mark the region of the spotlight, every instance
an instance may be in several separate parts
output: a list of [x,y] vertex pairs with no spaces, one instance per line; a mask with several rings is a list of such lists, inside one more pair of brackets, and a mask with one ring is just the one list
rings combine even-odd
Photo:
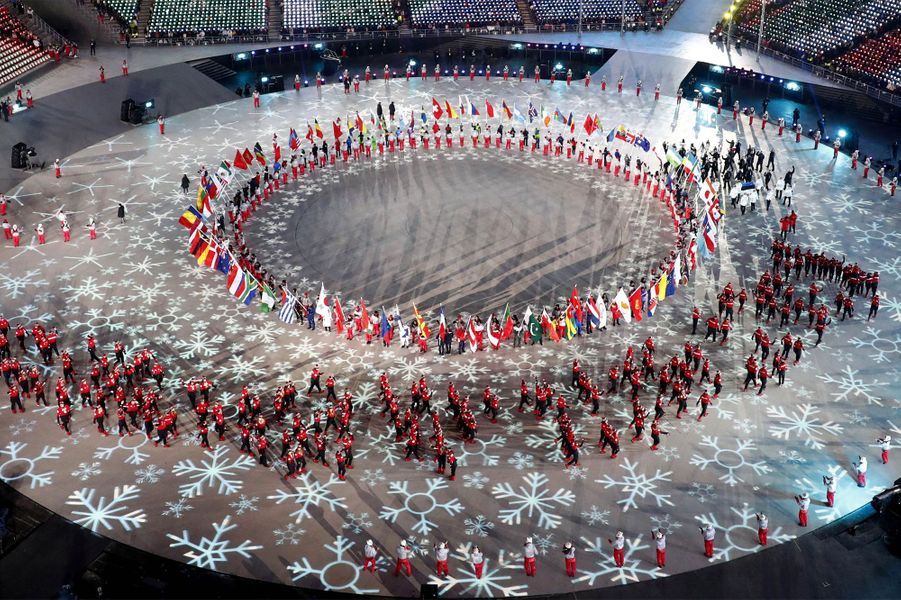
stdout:
[[255,50],[250,52],[252,53],[251,54],[252,56],[255,55]]
[[150,98],[144,102],[144,106],[146,109],[150,109],[154,107],[155,103],[154,99]]
[[315,44],[314,45],[314,49],[318,50],[323,48],[323,44],[321,43],[317,43]]
[[709,94],[712,92],[712,88],[711,87],[707,85],[703,85],[701,89],[701,91],[705,94]]
[[587,53],[591,55],[597,55],[599,52],[600,51],[596,48],[590,48]]
[[305,79],[303,82],[304,87],[309,87],[309,81]]
[[416,60],[412,59],[410,59],[409,64],[410,67],[414,67],[418,65],[417,64]]
[[724,71],[723,67],[716,65],[714,65],[710,67],[710,71],[714,73],[723,73]]
[[262,78],[261,76],[260,82],[264,84],[269,82],[269,77],[265,76],[264,76]]
[[523,49],[523,45],[520,43],[515,43],[511,46],[513,50],[521,50]]
[[837,133],[837,136],[841,139],[842,139],[846,138],[848,134],[846,130],[844,129],[839,129]]
[[790,81],[785,84],[785,88],[790,91],[800,91],[801,87],[798,83],[791,81]]
[[266,51],[264,52],[269,53],[270,49],[268,48],[264,50]]
[[557,63],[555,66],[555,69],[558,70],[563,70],[563,66],[561,63]]
[[244,60],[247,58],[247,54],[243,52],[241,53],[236,54],[235,59],[238,60]]

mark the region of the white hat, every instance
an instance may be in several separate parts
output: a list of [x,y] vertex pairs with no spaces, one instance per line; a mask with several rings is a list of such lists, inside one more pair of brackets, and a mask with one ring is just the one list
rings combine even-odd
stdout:
[[407,541],[405,540],[401,540],[400,544],[401,546],[405,546],[407,545]]
[[886,435],[884,438],[884,441],[887,442],[891,442],[892,438],[890,435]]
[[802,493],[801,498],[806,499],[810,496],[809,495],[806,491],[805,493]]
[[566,549],[570,549],[572,546],[573,545],[569,542],[567,542],[564,544],[564,548]]
[[442,549],[446,549],[447,547],[447,542],[442,542],[441,541],[440,546]]
[[366,541],[366,545],[368,546],[372,546],[373,545],[373,541],[370,539]]
[[526,540],[526,544],[532,544],[532,539],[531,537],[527,537]]
[[618,531],[616,534],[616,538],[623,538],[624,536],[623,532],[622,531]]

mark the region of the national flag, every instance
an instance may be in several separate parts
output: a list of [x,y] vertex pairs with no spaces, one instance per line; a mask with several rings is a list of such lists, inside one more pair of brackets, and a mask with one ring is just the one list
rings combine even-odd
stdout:
[[264,153],[262,147],[258,141],[254,147],[254,153],[256,160],[260,163],[261,167],[266,165],[266,161]]
[[601,320],[601,310],[594,298],[594,297],[589,295],[587,304],[588,312],[587,316],[590,324],[595,327],[599,327]]
[[565,325],[565,333],[567,340],[571,339],[576,335],[577,331],[576,324],[575,326],[574,308],[572,304],[568,305],[566,310],[564,319]]
[[648,317],[653,316],[657,306],[658,302],[658,296],[665,290],[661,285],[662,279],[658,280],[652,288],[648,300]]
[[657,294],[658,300],[664,300],[667,296],[668,272],[664,271],[661,275],[661,277],[658,283]]
[[345,322],[345,318],[344,313],[339,300],[336,296],[334,300],[335,312],[335,323],[336,331],[339,335],[344,332]]
[[197,257],[198,266],[204,266],[213,268],[217,265],[220,248],[219,244],[215,239],[211,239],[207,246]]
[[568,116],[567,118],[566,125],[570,127],[572,131],[574,127],[574,117],[572,111],[571,111]]
[[243,155],[242,155],[241,151],[236,149],[236,153],[233,162],[234,167],[239,168],[243,170],[248,170],[248,164],[245,160]]
[[591,116],[587,115],[584,122],[583,127],[588,135],[591,136],[597,129],[594,121]]
[[533,119],[534,118],[538,116],[538,111],[534,106],[532,102],[530,100],[528,110],[529,122],[531,123]]
[[426,112],[425,112],[424,108],[421,107],[421,111],[420,116],[421,121],[424,125],[428,120],[428,117]]
[[423,318],[414,304],[413,306],[414,315],[416,319],[420,332],[421,336],[427,339],[431,337],[431,332],[427,324]]
[[340,117],[332,122],[333,128],[333,135],[335,140],[339,140],[344,134],[341,126],[341,122]]
[[629,295],[629,305],[632,315],[637,322],[642,320],[642,288],[637,288]]
[[230,164],[227,160],[223,160],[220,164],[216,172],[216,176],[222,181],[225,186],[229,185],[232,179],[234,174]]
[[690,263],[690,270],[693,271],[696,269],[697,261],[697,245],[696,240],[693,239],[690,243],[687,252]]
[[445,100],[445,111],[449,119],[455,119],[459,117],[457,113],[447,100]]
[[596,113],[594,116],[594,121],[595,129],[599,131],[603,129],[602,126],[601,122],[598,115]]
[[220,254],[216,266],[216,270],[223,273],[227,275],[230,271],[231,261],[228,251],[220,252]]
[[289,137],[289,147],[293,150],[297,150],[299,146],[299,138],[296,131],[292,128],[290,128]]
[[651,146],[650,141],[641,134],[637,134],[634,139],[633,144],[634,145],[642,149],[643,151],[648,152],[651,150]]
[[475,104],[470,101],[467,95],[467,102],[469,105],[469,114],[472,116],[479,116],[480,114]]
[[243,161],[247,166],[248,170],[253,162],[254,156],[249,149],[245,147],[242,157],[243,157]]
[[525,116],[516,108],[515,103],[514,103],[512,107],[513,115],[514,119],[518,121],[519,122],[525,122]]
[[[608,318],[607,311],[609,309],[599,294],[596,304],[597,309],[600,321],[597,325],[598,328],[602,328],[606,327],[607,319]],[[594,302],[593,298],[591,302]]]
[[201,213],[193,206],[189,206],[180,218],[179,223],[192,231],[197,227],[205,223],[205,219]]
[[281,154],[280,145],[276,145],[274,149],[274,161],[277,163],[281,161]]
[[541,316],[541,324],[544,330],[547,334],[550,339],[556,342],[560,342],[560,337],[556,330],[556,326],[548,314],[546,309],[543,309]]
[[260,287],[261,302],[260,307],[260,312],[269,313],[275,306],[276,302],[276,298],[270,287],[264,283]]
[[498,350],[501,340],[500,336],[495,334],[492,326],[494,318],[490,314],[486,320],[485,327],[485,333],[488,340],[489,344],[493,350]]
[[510,119],[512,118],[512,112],[507,104],[505,100],[502,100],[502,111],[504,115],[505,118]]
[[667,149],[665,157],[667,162],[674,168],[678,168],[681,166],[682,160],[681,156],[676,152],[674,146],[670,145]]
[[324,134],[318,122],[318,120],[314,119],[314,128],[315,134],[319,139],[323,139],[324,138]]
[[478,348],[478,334],[476,330],[474,315],[471,315],[468,322],[467,327],[467,336],[471,352],[475,352]]
[[440,120],[444,113],[444,111],[441,106],[437,99],[433,97],[432,100],[433,111],[432,114],[436,120]]
[[283,301],[282,307],[279,312],[279,319],[288,324],[294,323],[296,318],[295,306],[296,302],[296,297],[289,293],[286,293],[286,297]]
[[196,209],[200,211],[204,217],[209,218],[213,213],[208,193],[202,186],[199,186],[195,205]]
[[613,302],[617,307],[621,314],[623,320],[627,323],[631,322],[632,317],[631,314],[629,298],[626,295],[623,288],[619,288],[617,293],[613,300]]
[[235,264],[231,266],[227,281],[229,292],[239,300],[246,296],[248,289],[248,279],[244,270],[239,265]]
[[486,113],[488,118],[493,118],[495,113],[493,105],[486,99]]
[[367,130],[365,123],[358,113],[356,115],[356,128],[359,133],[366,134]]
[[369,313],[365,305],[365,303],[362,299],[360,300],[361,314],[360,319],[362,330],[365,331],[369,329],[370,325]]
[[390,342],[392,328],[388,320],[387,311],[382,307],[380,323],[380,327],[379,336],[380,337],[387,342]]
[[438,334],[439,338],[443,341],[447,331],[446,319],[443,307],[439,309],[439,317]]
[[308,130],[305,137],[308,141],[312,143],[313,142],[313,138],[314,132],[313,128],[307,123]]
[[326,293],[324,288],[324,284],[321,283],[320,293],[317,298],[315,309],[315,313],[320,316],[324,315],[330,310],[326,302]]
[[511,312],[509,307],[509,303],[505,306],[504,315],[501,324],[502,329],[501,338],[505,340],[510,338],[513,332],[514,324]]
[[529,306],[524,316],[524,319],[529,329],[530,336],[533,340],[541,338],[542,330],[538,319],[534,313],[533,314]]
[[208,177],[207,186],[207,190],[209,194],[211,199],[215,199],[225,188],[225,184],[220,180],[217,174],[211,173]]
[[674,262],[673,270],[670,279],[670,283],[674,286],[680,285],[681,279],[681,257],[677,256]]
[[566,119],[562,112],[558,109],[560,108],[555,108],[555,111],[553,116],[553,120],[561,123],[565,125],[566,123]]

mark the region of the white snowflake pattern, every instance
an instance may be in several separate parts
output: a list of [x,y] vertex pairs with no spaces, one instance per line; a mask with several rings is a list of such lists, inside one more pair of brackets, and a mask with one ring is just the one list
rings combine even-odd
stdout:
[[183,497],[192,498],[201,495],[206,488],[213,490],[220,495],[231,495],[241,490],[244,484],[238,477],[238,472],[249,470],[255,466],[255,461],[250,457],[242,455],[230,460],[225,457],[230,452],[228,446],[220,445],[211,451],[204,452],[204,457],[197,466],[193,459],[180,460],[174,467],[172,471],[176,477],[186,476],[193,481],[180,486],[180,493]]
[[385,479],[385,474],[382,468],[376,469],[365,469],[359,480],[370,487],[376,485]]
[[455,360],[450,366],[450,377],[455,380],[462,380],[471,383],[475,383],[481,377],[490,372],[489,368],[481,361],[475,358]]
[[658,490],[662,484],[670,482],[671,471],[662,472],[659,468],[654,475],[650,476],[638,472],[639,465],[626,458],[619,467],[625,470],[627,474],[620,480],[615,479],[608,474],[601,479],[595,481],[604,485],[607,490],[613,487],[619,488],[626,496],[616,503],[622,505],[623,513],[632,508],[638,508],[637,499],[650,496],[659,508],[664,504],[672,506],[673,504],[669,499],[671,494],[665,494]]
[[273,530],[276,545],[298,545],[306,531],[298,526],[295,522],[289,522],[281,527]]
[[718,479],[733,487],[738,483],[746,481],[738,474],[745,470],[752,470],[756,475],[761,476],[769,472],[770,468],[762,460],[751,462],[743,453],[755,451],[756,446],[753,440],[735,439],[735,448],[720,448],[718,437],[704,435],[700,446],[713,450],[713,456],[709,458],[697,453],[691,457],[690,464],[697,466],[704,470],[711,465],[716,465],[727,472]]
[[865,350],[870,358],[876,363],[893,362],[898,360],[897,354],[901,354],[901,335],[895,333],[894,337],[889,336],[883,337],[879,330],[871,326],[867,326],[863,333],[869,339],[863,339],[860,337],[854,337],[849,340],[851,344],[856,348]]
[[[709,562],[734,558],[733,554],[739,555],[757,552],[765,547],[758,543],[757,532],[756,512],[750,508],[747,503],[742,503],[741,510],[730,506],[730,511],[739,519],[731,524],[720,523],[713,512],[693,517],[700,523],[710,523],[716,531],[718,539],[715,545],[713,558],[708,559]],[[775,527],[771,525],[768,534],[768,541],[783,542],[796,537],[783,533],[780,525]]]
[[191,330],[189,338],[185,339],[177,338],[174,344],[179,353],[180,358],[187,360],[202,357],[210,357],[214,356],[220,352],[221,345],[225,341],[222,335],[214,334],[212,335],[206,331]]
[[53,471],[37,472],[42,461],[58,459],[63,451],[62,447],[45,446],[41,452],[34,458],[26,457],[23,452],[29,444],[23,442],[13,441],[7,444],[0,452],[0,481],[7,483],[23,480],[28,480],[31,489],[47,486],[52,483]]
[[121,453],[124,456],[123,463],[133,465],[139,465],[149,458],[149,454],[140,449],[149,443],[147,437],[143,435],[137,436],[126,436],[117,438],[115,445],[107,447],[100,447],[95,450],[93,458],[100,460],[110,460],[113,456]]
[[702,504],[713,500],[717,495],[715,487],[711,484],[693,481],[688,492],[688,495],[696,498]]
[[428,517],[434,512],[444,511],[448,516],[453,516],[463,511],[464,505],[456,498],[443,501],[439,501],[435,493],[448,487],[444,479],[432,478],[425,481],[426,487],[424,491],[410,491],[410,482],[406,481],[389,483],[388,493],[399,496],[402,500],[401,506],[395,507],[384,505],[379,517],[395,524],[401,515],[406,514],[414,518],[412,530],[425,536],[438,525]]
[[257,503],[259,502],[259,497],[249,497],[244,494],[240,494],[238,499],[236,501],[229,503],[229,506],[235,509],[235,515],[242,515],[246,512],[254,512],[258,511]]
[[208,569],[215,570],[220,563],[227,562],[232,555],[238,555],[246,559],[251,558],[251,551],[261,549],[262,545],[255,545],[249,539],[236,546],[223,536],[236,528],[237,524],[230,524],[230,517],[226,515],[220,523],[213,522],[214,535],[210,538],[203,536],[196,542],[191,540],[190,534],[187,530],[183,530],[180,536],[166,534],[172,541],[169,548],[187,548],[183,556],[189,559],[188,564]]
[[193,506],[188,503],[187,498],[180,498],[176,501],[165,501],[165,509],[161,514],[164,516],[171,516],[177,519],[181,519],[185,512],[192,510]]
[[557,528],[561,522],[562,518],[557,512],[559,508],[571,506],[575,501],[575,496],[572,491],[561,488],[554,492],[547,488],[548,478],[546,474],[533,472],[521,477],[526,485],[518,485],[517,490],[508,482],[495,484],[492,489],[492,495],[500,500],[506,500],[509,507],[500,510],[498,514],[502,523],[509,525],[513,524],[520,525],[524,516],[531,522],[537,517],[537,526],[541,528]]
[[534,457],[530,454],[516,451],[507,459],[507,463],[514,467],[517,470],[521,471],[526,470],[530,470],[534,468]]
[[[622,567],[616,566],[611,552],[605,548],[604,541],[601,537],[596,537],[592,540],[584,536],[580,539],[585,545],[584,550],[588,553],[593,555],[589,561],[583,561],[583,566],[579,571],[583,574],[573,580],[576,583],[586,582],[590,587],[595,587],[598,579],[608,579],[612,582],[624,585],[646,579],[654,579],[668,576],[654,564],[644,561],[640,558],[649,547],[646,543],[642,545],[640,536],[625,540],[624,563]],[[585,562],[591,562],[590,566],[585,567]]]
[[837,390],[829,393],[833,398],[834,402],[846,402],[853,399],[863,399],[870,405],[882,406],[882,399],[876,394],[875,387],[881,385],[880,381],[873,379],[866,381],[858,377],[859,370],[855,370],[849,365],[840,371],[838,376],[834,376],[830,371],[816,376]]
[[136,483],[141,484],[154,484],[159,482],[161,478],[166,472],[166,470],[154,464],[151,464],[135,470]]
[[[439,577],[433,574],[429,576],[429,583],[438,586],[440,595],[447,595],[451,592],[460,597],[481,597],[492,598],[525,596],[527,592],[527,584],[512,584],[513,577],[509,574],[511,569],[515,567],[507,558],[504,550],[500,550],[496,566],[492,566],[490,558],[484,557],[482,577],[478,579],[471,569],[457,569],[447,576]],[[467,562],[472,548],[472,544],[461,544],[451,556],[462,562]]]
[[429,362],[424,358],[418,356],[412,359],[408,359],[404,357],[399,358],[389,369],[389,373],[407,382],[417,381],[422,375],[432,373],[432,368]]
[[311,518],[310,509],[326,505],[331,511],[335,511],[339,508],[346,508],[343,497],[338,497],[331,488],[343,486],[345,482],[338,479],[335,475],[330,473],[329,480],[324,483],[315,480],[312,473],[306,473],[296,480],[296,491],[277,490],[274,495],[267,496],[267,499],[274,500],[277,505],[286,502],[291,502],[299,507],[291,514],[299,524],[305,518]]
[[456,454],[459,467],[463,467],[480,465],[485,467],[496,466],[499,460],[499,455],[491,450],[497,450],[505,446],[507,438],[493,433],[489,438],[476,438],[471,444],[462,444]]
[[373,523],[369,519],[369,515],[367,512],[363,512],[358,515],[352,512],[348,512],[345,518],[345,522],[341,528],[349,530],[356,534],[360,534],[367,528],[372,527]]
[[582,519],[590,526],[594,526],[598,524],[607,525],[610,514],[610,510],[602,510],[595,505],[591,505],[589,510],[581,512]]
[[76,469],[71,472],[71,476],[80,480],[85,481],[93,477],[102,473],[102,470],[100,469],[101,463],[95,462],[89,463],[81,462]]
[[47,285],[48,281],[40,278],[40,271],[35,269],[23,272],[16,270],[12,275],[5,273],[0,273],[0,290],[5,292],[4,296],[8,299],[16,299],[20,296],[33,293],[35,287]]
[[139,487],[131,484],[120,487],[115,487],[111,498],[107,501],[106,496],[101,496],[95,501],[96,489],[83,488],[70,494],[66,502],[68,506],[82,507],[82,510],[72,510],[74,522],[95,532],[101,527],[108,531],[113,530],[116,523],[126,532],[138,528],[146,522],[146,514],[142,508],[129,510],[127,503],[138,498],[139,494]]
[[483,489],[490,480],[491,479],[479,471],[477,471],[470,473],[463,474],[463,479],[467,488],[478,489]]
[[822,449],[824,445],[823,436],[828,435],[839,436],[843,429],[841,425],[830,421],[821,421],[818,415],[821,410],[810,404],[802,404],[797,407],[787,410],[783,405],[767,407],[767,416],[776,419],[778,423],[770,426],[770,434],[775,438],[787,441],[791,439],[793,435],[803,440],[806,447],[816,450]]
[[480,514],[475,517],[466,518],[464,521],[465,531],[467,535],[475,535],[481,537],[487,537],[490,532],[496,525],[485,516]]
[[[362,563],[349,554],[355,543],[339,534],[333,543],[325,545],[325,549],[334,555],[333,559],[318,569],[313,567],[307,557],[303,557],[300,562],[295,562],[287,567],[294,582],[298,582],[309,576],[317,578],[323,589],[327,591],[338,591],[351,592],[355,594],[372,594],[378,592],[378,589],[361,587],[363,575]],[[381,555],[376,558],[376,568],[380,571],[386,571],[386,560]]]

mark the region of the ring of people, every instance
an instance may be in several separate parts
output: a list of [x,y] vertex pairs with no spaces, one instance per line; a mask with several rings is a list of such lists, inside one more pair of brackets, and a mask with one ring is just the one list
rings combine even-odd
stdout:
[[895,480],[887,462],[901,427],[894,370],[901,348],[897,247],[901,240],[889,190],[865,165],[801,135],[801,128],[733,108],[683,101],[681,92],[641,94],[641,82],[539,81],[521,77],[390,78],[320,85],[215,105],[132,130],[56,161],[54,171],[34,175],[3,196],[0,356],[11,409],[0,414],[0,479],[69,520],[115,540],[203,568],[314,589],[414,597],[425,582],[452,596],[521,596],[625,584],[694,570],[792,539],[855,510]]

